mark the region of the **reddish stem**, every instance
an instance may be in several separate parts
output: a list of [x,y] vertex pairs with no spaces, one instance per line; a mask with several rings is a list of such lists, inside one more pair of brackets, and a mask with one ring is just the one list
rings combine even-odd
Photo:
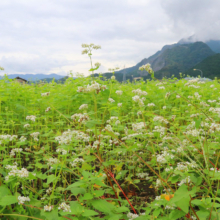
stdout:
[[135,214],[137,214],[137,213],[133,206],[132,205],[124,192],[117,181],[114,177],[114,176],[111,172],[106,169],[108,173],[117,185],[125,197],[131,207]]

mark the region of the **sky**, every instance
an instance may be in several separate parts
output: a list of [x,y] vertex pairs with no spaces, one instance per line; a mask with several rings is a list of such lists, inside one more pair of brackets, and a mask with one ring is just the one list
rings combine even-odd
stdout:
[[82,49],[81,45],[84,43],[88,44],[93,43],[101,46],[101,50],[94,50],[92,56],[93,63],[98,62],[102,64],[97,72],[104,73],[109,69],[117,67],[121,68],[133,66],[145,58],[147,58],[159,50],[161,50],[164,45],[176,43],[181,39],[194,35],[194,39],[203,41],[211,39],[220,40],[220,15],[219,11],[220,5],[220,0],[111,0],[9,0],[5,1],[0,1],[0,64],[5,70],[1,71],[0,75],[7,74],[37,74],[41,73],[46,74],[54,73],[66,76],[71,72],[75,75],[82,72],[85,76],[89,75],[90,63],[88,55],[82,55]]

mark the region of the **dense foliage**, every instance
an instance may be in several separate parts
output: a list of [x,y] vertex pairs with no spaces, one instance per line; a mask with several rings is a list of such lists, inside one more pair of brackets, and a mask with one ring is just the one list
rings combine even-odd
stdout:
[[196,71],[193,70],[195,69],[199,69],[203,71],[203,77],[208,77],[206,78],[214,79],[215,77],[220,78],[220,55],[219,53],[205,59],[194,67],[185,72],[183,72],[187,75],[193,76],[197,76],[198,74],[198,72],[201,76],[201,73],[200,72]]
[[47,84],[22,84],[8,79],[0,80],[0,113],[1,127],[0,144],[1,158],[0,201],[1,219],[46,219],[50,220],[63,219],[83,220],[90,219],[129,220],[156,219],[216,219],[220,218],[219,162],[220,150],[219,146],[220,134],[219,82],[215,81],[203,83],[197,79],[190,81],[183,80],[177,81],[167,80],[130,83],[121,84],[114,80],[104,81],[98,78],[93,79],[84,77],[75,79],[68,78],[63,85],[55,82]]

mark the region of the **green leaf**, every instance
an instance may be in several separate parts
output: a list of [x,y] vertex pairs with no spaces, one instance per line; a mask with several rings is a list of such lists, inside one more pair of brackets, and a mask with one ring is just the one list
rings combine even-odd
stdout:
[[93,195],[90,193],[85,193],[83,197],[82,195],[80,198],[82,200],[89,200],[93,199]]
[[155,217],[158,217],[159,215],[163,210],[160,208],[156,209],[155,209],[153,213],[154,218]]
[[46,174],[39,173],[35,175],[37,176],[37,177],[44,180],[45,178],[46,180],[47,176]]
[[115,207],[114,205],[110,203],[105,200],[95,200],[91,202],[92,206],[96,209],[102,212],[107,213],[111,213],[111,209],[112,211]]
[[70,185],[65,189],[68,190],[72,188],[76,188],[75,187],[84,185],[85,183],[81,181],[78,181]]
[[85,194],[86,190],[83,188],[72,188],[70,189],[73,195],[76,196],[79,194]]
[[48,220],[58,220],[58,210],[57,209],[53,210],[50,212],[45,212],[42,208],[41,212],[41,216],[47,217],[45,218]]
[[108,220],[120,220],[122,215],[120,214],[113,214],[109,216]]
[[92,210],[84,210],[83,214],[81,215],[86,217],[93,216],[100,214]]
[[105,192],[105,190],[97,190],[93,191],[93,193],[94,197],[98,197],[103,196],[103,195]]
[[5,206],[17,203],[18,201],[16,197],[17,196],[13,196],[9,195],[7,196],[5,196],[1,198],[0,203],[1,206]]
[[11,193],[9,189],[4,185],[0,186],[0,198],[2,198],[2,197],[7,195],[11,195]]
[[185,216],[185,212],[184,212],[180,210],[175,210],[171,212],[169,216],[169,219],[172,220],[176,220],[181,218],[181,217]]
[[181,198],[182,199],[178,201],[175,203],[178,207],[182,208],[180,209],[182,210],[186,213],[188,213],[189,209],[189,205],[190,197],[189,196]]
[[120,207],[115,210],[117,212],[115,213],[120,213],[124,212],[128,213],[130,211],[127,207],[123,206],[121,207]]
[[43,169],[43,164],[39,163],[36,163],[35,165],[36,167],[41,169],[42,167]]
[[84,209],[84,207],[79,204],[78,201],[70,201],[69,204],[70,202],[71,213],[74,215],[78,215],[83,213]]
[[53,173],[52,175],[48,176],[47,179],[47,184],[51,184],[50,183],[55,181],[56,177]]
[[191,203],[198,206],[202,205],[204,203],[200,200],[196,199],[194,200],[192,200]]
[[209,211],[205,211],[201,210],[195,213],[198,215],[198,216],[200,220],[206,220],[207,218],[210,214],[210,212]]
[[201,119],[197,119],[199,120],[195,120],[195,127],[198,129],[199,128],[201,123]]
[[136,220],[146,220],[146,215],[142,215],[144,216],[140,216],[136,218],[134,219]]

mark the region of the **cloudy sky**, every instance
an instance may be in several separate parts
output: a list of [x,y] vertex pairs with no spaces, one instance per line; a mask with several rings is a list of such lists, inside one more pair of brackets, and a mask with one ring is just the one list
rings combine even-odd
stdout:
[[220,0],[115,0],[8,0],[6,1],[0,1],[0,66],[6,68],[0,74],[7,73],[7,74],[42,73],[46,74],[55,73],[62,75],[66,75],[71,71],[75,74],[78,72],[88,75],[90,66],[88,55],[81,55],[81,43],[93,43],[101,46],[103,49],[94,51],[93,56],[93,61],[102,63],[99,72],[105,72],[109,68],[120,67],[120,68],[132,66],[153,54],[167,44],[177,43],[180,39],[195,35],[198,40],[216,39],[220,39],[220,15],[219,11],[220,5]]

